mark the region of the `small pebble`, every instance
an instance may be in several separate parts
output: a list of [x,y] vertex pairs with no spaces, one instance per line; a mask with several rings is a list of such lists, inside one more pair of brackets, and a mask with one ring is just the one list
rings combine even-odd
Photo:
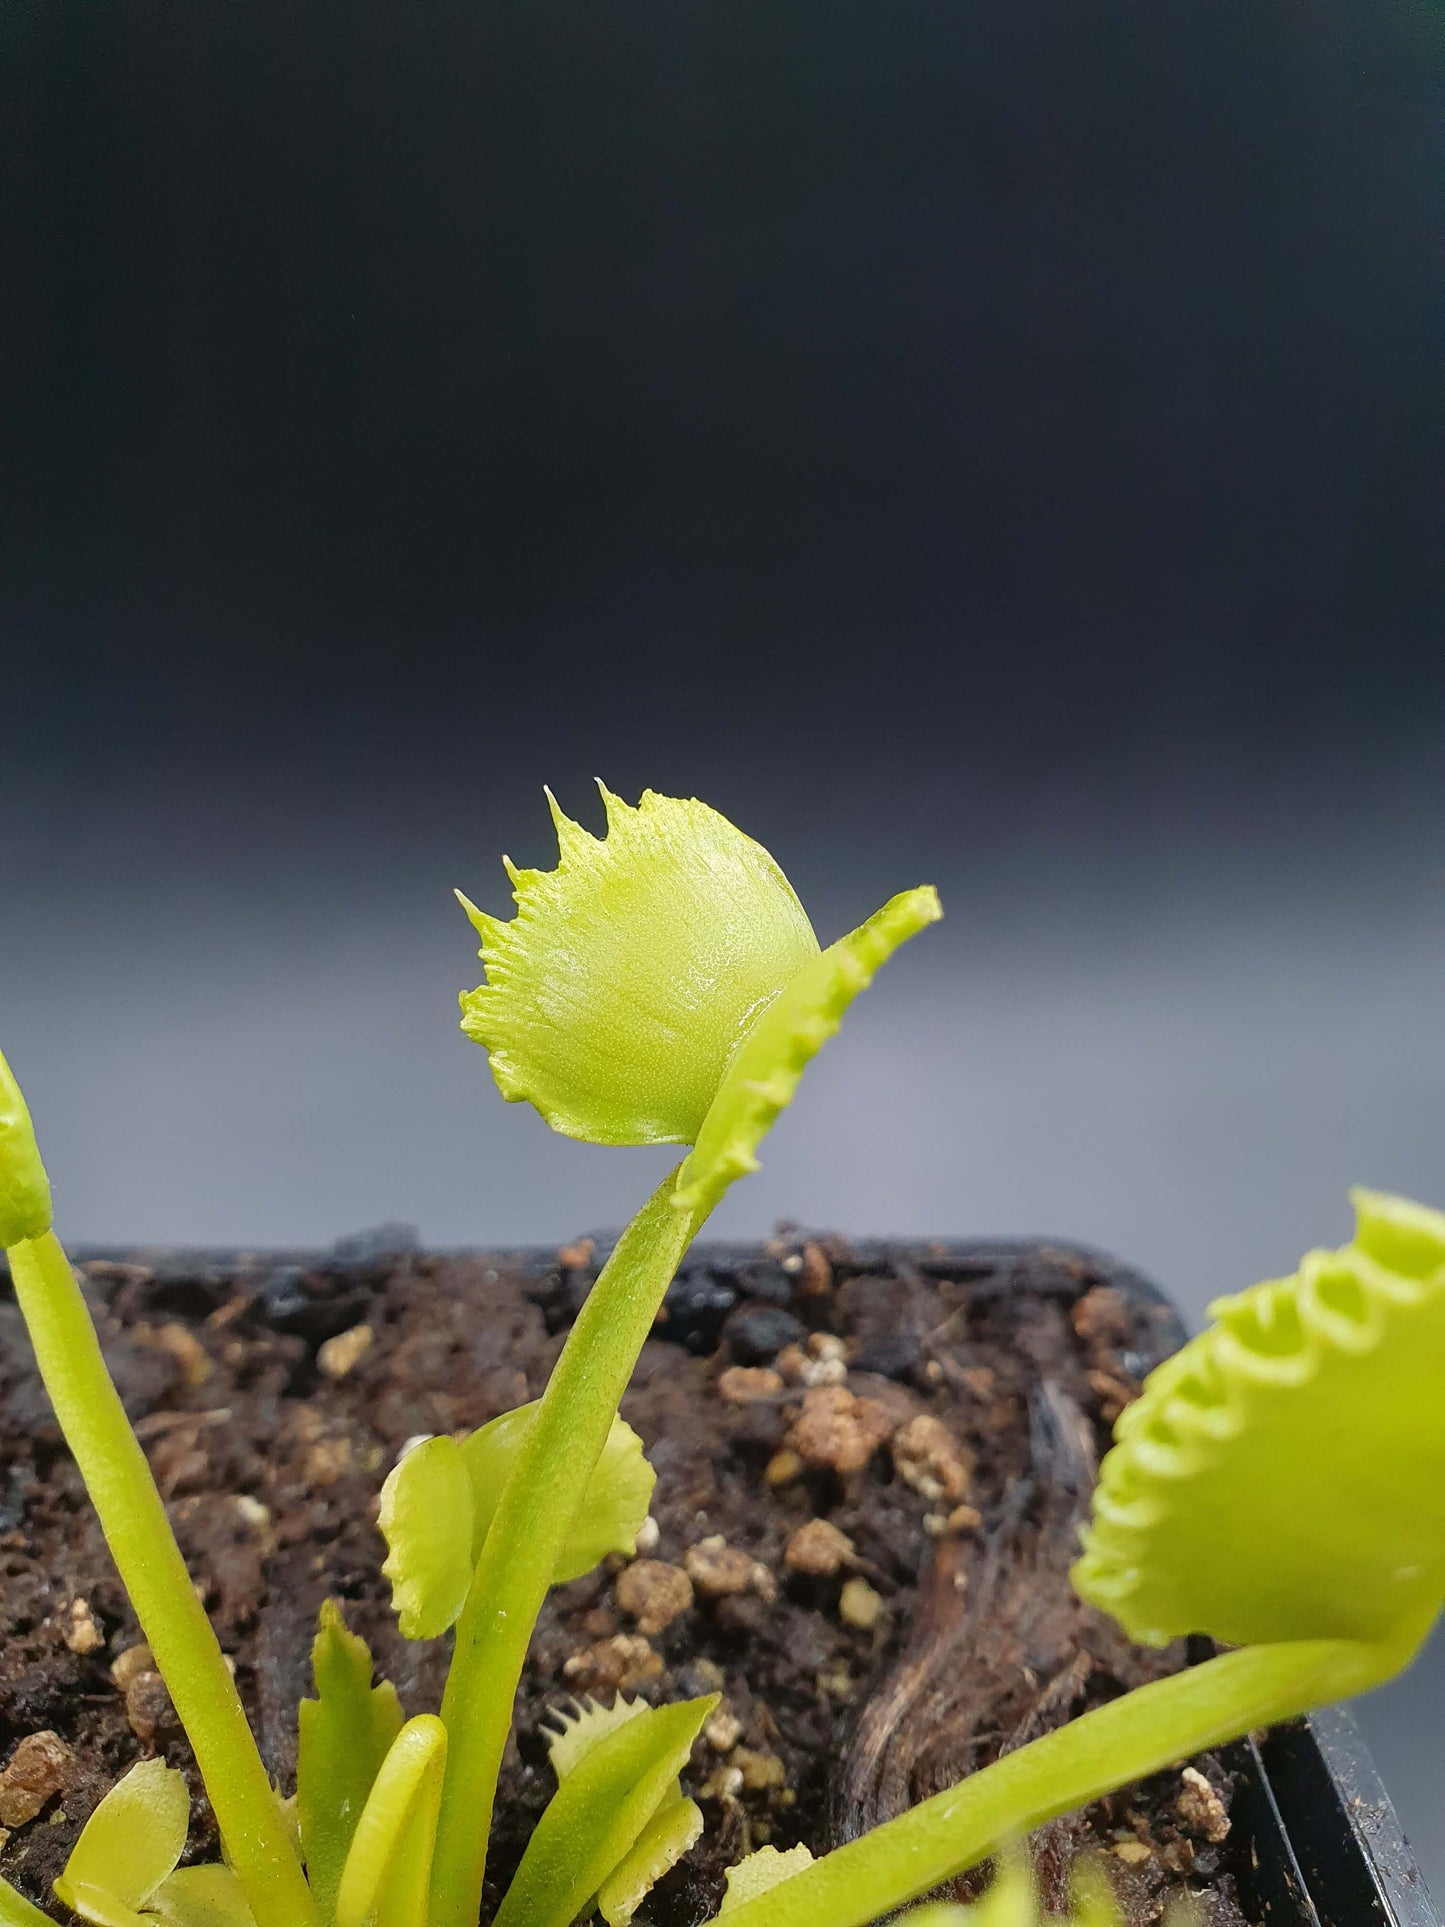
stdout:
[[48,1729],[28,1735],[20,1741],[10,1761],[0,1774],[0,1825],[12,1829],[26,1824],[37,1816],[48,1801],[61,1791],[66,1783],[73,1758],[70,1748],[54,1731]]
[[933,1503],[945,1502],[952,1508],[967,1495],[971,1466],[961,1447],[946,1426],[930,1413],[917,1416],[898,1429],[892,1440],[892,1455],[900,1477],[924,1498]]
[[841,1661],[815,1674],[815,1686],[819,1696],[845,1701],[851,1698],[855,1680],[845,1664]]
[[777,1371],[789,1384],[801,1384],[804,1373],[814,1362],[798,1343],[788,1343],[776,1356],[774,1363]]
[[649,1514],[644,1520],[638,1530],[635,1541],[635,1552],[639,1555],[649,1554],[655,1550],[660,1540],[660,1531],[657,1520]]
[[796,1480],[804,1470],[803,1462],[799,1454],[788,1446],[775,1453],[764,1470],[764,1482],[771,1487],[780,1487]]
[[735,1800],[744,1787],[743,1774],[735,1765],[718,1768],[698,1790],[698,1797],[705,1800],[716,1801]]
[[1145,1844],[1137,1840],[1120,1842],[1109,1850],[1128,1866],[1139,1866],[1145,1864],[1152,1858],[1151,1849]]
[[272,1516],[270,1508],[250,1494],[237,1494],[233,1500],[233,1506],[243,1521],[252,1531],[265,1532],[271,1524]]
[[371,1325],[362,1323],[325,1340],[318,1349],[317,1362],[322,1374],[339,1381],[350,1373],[373,1344],[374,1334]]
[[784,1391],[784,1380],[776,1370],[764,1367],[730,1366],[719,1376],[718,1392],[725,1402],[737,1405],[747,1405],[774,1399]]
[[83,1598],[77,1598],[71,1604],[63,1634],[65,1644],[72,1653],[83,1656],[90,1654],[104,1645],[104,1637],[96,1622],[88,1602]]
[[884,1604],[879,1594],[864,1579],[854,1576],[844,1584],[839,1601],[839,1614],[845,1623],[859,1630],[868,1631],[876,1625]]
[[687,1572],[669,1563],[644,1558],[635,1561],[619,1574],[616,1584],[617,1601],[623,1612],[635,1620],[640,1634],[649,1635],[659,1633],[692,1608],[694,1601],[693,1584]]
[[807,1330],[794,1314],[779,1306],[752,1303],[739,1307],[728,1316],[723,1328],[723,1336],[733,1358],[743,1366],[762,1365],[773,1359],[784,1347],[801,1343]]
[[753,1588],[756,1562],[746,1553],[729,1545],[723,1535],[710,1535],[688,1549],[684,1556],[685,1572],[699,1592],[708,1597],[718,1597],[745,1592]]
[[794,1531],[787,1542],[784,1554],[784,1563],[790,1570],[813,1577],[828,1577],[853,1560],[855,1549],[852,1541],[846,1534],[826,1520],[814,1518]]
[[965,1504],[960,1504],[947,1513],[936,1511],[926,1514],[923,1521],[925,1530],[930,1536],[941,1537],[979,1528],[982,1524],[982,1515],[975,1507]]
[[132,1680],[141,1674],[154,1670],[154,1660],[149,1646],[142,1642],[118,1652],[110,1670],[112,1680],[123,1693]]
[[724,1701],[706,1722],[703,1729],[703,1735],[709,1747],[720,1753],[728,1753],[737,1745],[743,1730],[741,1722]]
[[783,1761],[776,1755],[739,1746],[731,1754],[731,1763],[740,1771],[744,1788],[750,1791],[760,1791],[783,1786],[787,1780]]
[[862,1470],[893,1428],[887,1411],[877,1400],[858,1398],[842,1386],[822,1386],[807,1391],[802,1410],[786,1441],[808,1465],[830,1468],[844,1475]]
[[803,1246],[799,1292],[806,1296],[823,1296],[832,1288],[832,1267],[826,1255],[816,1243],[810,1241]]
[[570,1656],[563,1664],[563,1677],[576,1682],[579,1690],[590,1692],[631,1692],[664,1672],[664,1664],[644,1635],[617,1634]]
[[128,1723],[141,1741],[148,1745],[153,1741],[158,1727],[173,1723],[174,1713],[169,1693],[159,1673],[154,1671],[143,1671],[134,1675],[125,1686],[125,1703]]
[[722,1693],[725,1685],[725,1676],[722,1669],[709,1659],[699,1657],[680,1666],[676,1675],[678,1690],[683,1697],[694,1698],[711,1693]]
[[1211,1844],[1218,1844],[1229,1836],[1231,1822],[1222,1800],[1205,1775],[1195,1767],[1187,1766],[1181,1772],[1182,1788],[1176,1799],[1176,1810],[1187,1828]]
[[590,1237],[584,1237],[571,1244],[558,1248],[557,1261],[560,1270],[583,1270],[589,1266],[595,1254],[595,1240]]

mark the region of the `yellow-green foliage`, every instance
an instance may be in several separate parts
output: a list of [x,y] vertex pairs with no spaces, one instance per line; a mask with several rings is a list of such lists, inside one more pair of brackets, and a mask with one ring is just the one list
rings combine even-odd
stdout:
[[682,1799],[678,1775],[703,1724],[719,1701],[716,1694],[659,1708],[618,1700],[610,1710],[591,1705],[564,1721],[563,1733],[551,1749],[559,1787],[541,1819],[496,1918],[495,1927],[567,1927],[605,1896],[608,1927],[623,1927],[649,1885],[696,1836],[701,1816]]
[[1375,1640],[1435,1609],[1445,1595],[1445,1214],[1363,1189],[1354,1194],[1358,1222],[1354,1240],[1338,1250],[1309,1252],[1294,1275],[1215,1302],[1210,1327],[1152,1374],[1142,1397],[1124,1411],[1102,1472],[1074,1583],[1083,1595],[1115,1615],[1134,1638],[1153,1644],[1198,1631],[1235,1644],[1313,1639]]
[[328,1600],[323,1604],[312,1659],[317,1698],[300,1701],[297,1792],[301,1841],[320,1927],[332,1927],[342,1874],[361,1813],[380,1767],[402,1727],[404,1716],[394,1687],[387,1681],[373,1686],[373,1660],[365,1641],[347,1630],[338,1605]]
[[462,900],[482,940],[487,982],[462,998],[464,1031],[489,1050],[493,1074],[509,1101],[528,1100],[562,1134],[604,1144],[693,1143],[734,1049],[757,1015],[820,948],[807,917],[783,873],[764,849],[699,801],[645,793],[635,809],[602,787],[609,833],[599,840],[565,816],[547,792],[560,843],[555,871],[509,869],[518,908],[515,919],[503,923]]
[[54,1888],[57,1896],[91,1927],[254,1927],[253,1916],[236,1875],[222,1864],[177,1869],[188,1833],[190,1800],[184,1777],[159,1759],[138,1763],[108,1792],[87,1821]]
[[[425,1440],[404,1455],[383,1485],[378,1522],[390,1550],[382,1569],[393,1585],[393,1603],[405,1638],[434,1638],[453,1624],[462,1610],[491,1522],[537,1410],[535,1401],[502,1415],[460,1441],[444,1436]],[[609,1552],[631,1557],[650,1503],[656,1477],[632,1428],[615,1416],[602,1455],[594,1468],[552,1574],[559,1585],[590,1572]]]
[[755,1147],[792,1096],[805,1065],[837,1029],[846,1008],[898,946],[942,914],[931,887],[905,892],[824,953],[782,870],[764,849],[703,803],[645,792],[635,809],[604,789],[608,835],[595,839],[550,801],[560,847],[555,871],[509,869],[518,914],[506,923],[460,898],[481,940],[487,981],[462,997],[462,1030],[489,1050],[493,1074],[507,1099],[531,1101],[556,1130],[601,1144],[682,1143],[696,1146],[681,1173],[675,1200],[681,1210],[707,1211],[733,1180],[756,1167]]

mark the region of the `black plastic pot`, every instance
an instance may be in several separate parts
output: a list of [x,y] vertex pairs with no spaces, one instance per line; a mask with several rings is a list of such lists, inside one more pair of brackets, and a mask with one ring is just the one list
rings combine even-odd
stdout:
[[[1246,1838],[1238,1869],[1245,1909],[1265,1927],[1442,1927],[1427,1888],[1352,1717],[1343,1709],[1331,1709],[1241,1742],[1226,1755],[1238,1779],[1231,1816]],[[407,1227],[390,1226],[341,1241],[328,1252],[94,1248],[76,1251],[76,1261],[144,1266],[162,1292],[173,1286],[179,1312],[199,1288],[228,1286],[239,1274],[251,1279],[272,1323],[319,1341],[355,1322],[366,1306],[371,1273],[420,1248]],[[1028,1264],[1035,1290],[1040,1259],[1055,1266],[1064,1292],[1083,1263],[1142,1309],[1148,1341],[1133,1365],[1141,1374],[1185,1341],[1186,1329],[1171,1302],[1149,1279],[1109,1258],[1061,1242],[1025,1240],[853,1241],[848,1249],[855,1264],[886,1263],[950,1277],[974,1271],[989,1289],[1007,1290],[1011,1266]],[[690,1251],[666,1297],[665,1335],[699,1353],[714,1350],[727,1314],[744,1301],[788,1307],[802,1261],[797,1236],[782,1235],[766,1244],[704,1243]],[[596,1238],[587,1263],[564,1266],[553,1248],[498,1254],[536,1273],[538,1299],[554,1329],[569,1323],[607,1252],[609,1239]]]

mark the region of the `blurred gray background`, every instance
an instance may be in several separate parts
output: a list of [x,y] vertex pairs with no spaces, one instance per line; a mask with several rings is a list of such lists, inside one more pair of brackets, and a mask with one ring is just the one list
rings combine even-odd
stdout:
[[[590,781],[703,795],[775,851],[828,940],[906,884],[936,881],[947,909],[855,1009],[715,1228],[752,1236],[782,1217],[860,1232],[1049,1233],[1107,1247],[1155,1275],[1189,1312],[1348,1233],[1345,1187],[1358,1180],[1445,1203],[1445,669],[1441,529],[1445,29],[1405,0],[949,4],[477,6],[55,4],[0,21],[6,95],[5,512],[0,608],[0,1033],[43,1133],[62,1230],[75,1242],[319,1243],[389,1218],[440,1244],[558,1240],[626,1218],[668,1156],[577,1147],[500,1100],[455,1011],[479,969],[451,887],[505,910],[500,855],[551,862],[541,783],[596,828]],[[1439,1656],[1363,1709],[1372,1743],[1437,1890],[1445,1890],[1445,1664]]]

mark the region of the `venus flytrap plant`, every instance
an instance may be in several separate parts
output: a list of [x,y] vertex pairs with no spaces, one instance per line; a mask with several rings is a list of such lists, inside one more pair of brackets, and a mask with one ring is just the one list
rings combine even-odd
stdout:
[[[553,807],[561,857],[554,873],[510,869],[518,915],[506,924],[464,904],[481,938],[487,981],[463,998],[463,1029],[489,1050],[499,1086],[569,1135],[607,1144],[674,1142],[691,1147],[623,1233],[574,1324],[543,1396],[464,1437],[425,1440],[387,1479],[379,1508],[400,1631],[415,1639],[457,1629],[442,1711],[409,1719],[334,1606],[324,1608],[313,1656],[317,1698],[302,1703],[295,1813],[269,1786],[224,1661],[194,1594],[149,1471],[108,1378],[81,1292],[50,1227],[49,1192],[23,1101],[0,1058],[0,1236],[50,1397],[200,1765],[221,1829],[227,1865],[179,1868],[189,1806],[181,1776],[147,1761],[119,1782],[86,1825],[56,1891],[91,1927],[476,1927],[497,1775],[536,1615],[549,1588],[635,1546],[654,1477],[617,1406],[682,1254],[795,1090],[802,1072],[883,960],[940,913],[932,890],[907,891],[825,951],[773,859],[705,805],[645,794],[635,810],[604,791],[609,834],[594,839]],[[733,1870],[721,1916],[730,1927],[866,1927],[1058,1814],[1207,1747],[1383,1681],[1410,1660],[1445,1594],[1445,1215],[1362,1191],[1353,1243],[1306,1256],[1297,1275],[1217,1303],[1211,1328],[1155,1372],[1119,1423],[1074,1583],[1146,1643],[1200,1631],[1238,1648],[1096,1709],[830,1855],[762,1850]],[[492,1927],[568,1927],[598,1911],[609,1927],[628,1927],[648,1891],[698,1837],[702,1817],[678,1779],[713,1699],[653,1708],[620,1700],[563,1714],[550,1751],[558,1783]],[[977,1908],[924,1907],[913,1927],[1042,1927],[1027,1876],[1008,1865]],[[37,1927],[46,1917],[0,1881],[0,1927]],[[1104,1893],[1079,1896],[1070,1927],[1117,1927]]]
[[462,999],[463,1029],[489,1051],[495,1078],[509,1101],[529,1101],[563,1134],[605,1144],[681,1143],[693,1147],[624,1232],[583,1306],[526,1432],[486,1533],[461,1615],[441,1714],[451,1737],[433,1874],[431,1927],[474,1927],[481,1895],[492,1806],[513,1703],[534,1624],[665,1291],[687,1247],[731,1182],[757,1166],[756,1148],[852,1000],[899,945],[941,915],[934,890],[906,891],[825,951],[780,868],[762,848],[702,803],[645,793],[635,809],[603,789],[608,835],[595,839],[549,800],[559,841],[559,866],[547,873],[508,866],[518,914],[505,924],[461,900],[481,939],[487,981]]

